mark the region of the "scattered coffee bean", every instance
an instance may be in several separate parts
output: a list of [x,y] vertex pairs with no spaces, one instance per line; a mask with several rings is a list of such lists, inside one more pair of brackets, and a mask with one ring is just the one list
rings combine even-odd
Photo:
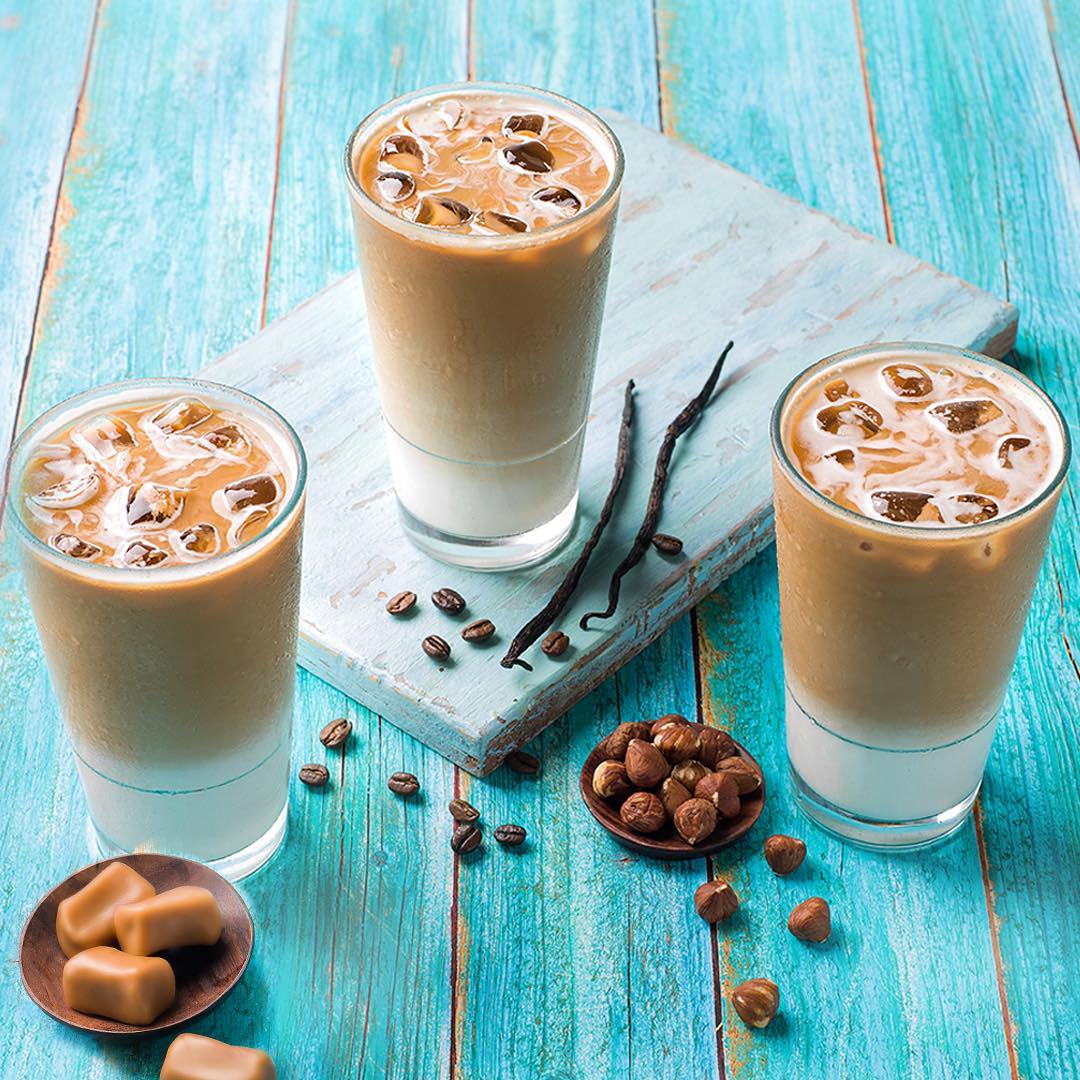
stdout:
[[449,803],[449,811],[452,817],[459,823],[469,823],[474,822],[479,819],[480,815],[478,810],[465,800],[456,798]]
[[451,844],[452,850],[459,854],[465,854],[474,850],[479,847],[482,841],[482,834],[480,828],[471,822],[462,822],[457,825],[452,833]]
[[564,633],[560,631],[552,631],[543,640],[541,644],[541,649],[546,655],[555,657],[560,656],[565,653],[570,643],[569,637]]
[[352,730],[352,725],[350,721],[344,718],[338,718],[325,725],[322,729],[319,736],[320,742],[325,746],[332,749],[343,747],[350,737]]
[[328,782],[330,774],[328,769],[322,764],[306,764],[301,767],[298,774],[301,782],[310,787],[322,787]]
[[451,653],[451,649],[448,643],[442,638],[436,635],[429,635],[423,639],[422,644],[423,651],[430,657],[437,660],[444,661],[450,657]]
[[667,534],[657,533],[652,538],[651,542],[655,549],[662,554],[672,556],[680,554],[683,549],[683,543],[681,539]]
[[441,610],[450,614],[457,614],[464,610],[466,603],[463,597],[453,589],[447,588],[441,588],[432,594],[431,598],[434,605]]
[[526,830],[522,827],[515,824],[504,824],[497,827],[494,832],[495,840],[501,844],[509,846],[518,846],[523,843],[526,838]]
[[417,595],[411,591],[402,591],[391,598],[386,605],[386,610],[392,615],[398,616],[406,613],[414,606],[417,600]]
[[540,770],[540,762],[538,758],[523,751],[516,751],[507,756],[504,763],[513,771],[527,775],[537,775]]
[[495,632],[496,627],[493,622],[487,619],[480,619],[470,624],[463,629],[460,636],[465,640],[471,642],[478,642],[483,641],[491,637]]
[[419,781],[415,775],[407,772],[396,772],[389,778],[388,785],[389,789],[396,794],[407,797],[416,794],[420,787]]

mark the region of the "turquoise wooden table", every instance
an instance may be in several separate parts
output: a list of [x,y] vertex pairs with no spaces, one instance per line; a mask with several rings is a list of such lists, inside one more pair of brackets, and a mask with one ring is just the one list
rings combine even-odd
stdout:
[[[784,786],[775,560],[771,547],[538,740],[542,775],[474,779],[302,671],[294,758],[311,760],[319,728],[337,715],[353,718],[357,736],[324,793],[295,788],[286,847],[272,865],[241,885],[258,925],[255,960],[239,989],[195,1030],[270,1051],[285,1077],[636,1078],[1074,1078],[1080,1075],[1080,689],[1075,471],[1067,488],[975,817],[949,844],[919,856],[876,856],[845,847],[798,820]],[[595,106],[617,108],[1018,304],[1022,315],[1015,362],[1048,389],[1076,425],[1080,332],[1080,7],[1072,0],[591,0],[321,0],[146,3],[133,0],[0,0],[0,431],[4,440],[50,403],[98,381],[195,370],[354,266],[339,152],[347,131],[367,109],[407,88],[471,76],[543,84]],[[156,1077],[167,1040],[100,1046],[47,1020],[22,993],[16,956],[18,928],[39,893],[86,861],[85,811],[10,548],[5,548],[0,629],[2,939],[0,1077]],[[772,787],[764,818],[748,839],[714,859],[667,865],[631,857],[597,830],[577,797],[577,772],[591,745],[618,721],[674,710],[729,726],[761,759]],[[457,792],[479,805],[488,822],[518,821],[530,830],[527,848],[458,863],[449,850],[444,804]],[[756,975],[781,985],[781,1014],[766,1032],[748,1032],[729,1005],[731,987]],[[824,948],[800,944],[783,925],[793,901],[817,892],[833,903],[835,933]],[[714,933],[693,912],[692,890],[713,873],[727,877],[745,902],[737,918]],[[810,854],[798,881],[775,879],[758,854],[763,837],[777,830],[805,836]],[[422,778],[423,800],[405,804],[386,792],[386,776],[401,768]]]

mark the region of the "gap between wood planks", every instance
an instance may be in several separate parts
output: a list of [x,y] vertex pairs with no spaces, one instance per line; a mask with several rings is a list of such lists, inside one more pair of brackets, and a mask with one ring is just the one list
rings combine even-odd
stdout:
[[1061,93],[1062,98],[1073,141],[1078,157],[1080,157],[1080,135],[1075,117],[1068,94],[1055,41],[1055,19],[1051,6],[1051,0],[1043,0],[1043,10],[1047,26],[1049,47]]
[[[75,107],[59,175],[50,223],[47,245],[33,311],[31,335],[22,367],[8,447],[13,445],[20,426],[20,420],[29,379],[32,359],[39,336],[39,321],[43,313],[45,296],[55,281],[55,275],[51,277],[63,194],[72,152],[83,117],[85,96],[95,45],[103,0],[96,0]],[[2,525],[10,481],[10,458],[0,478],[0,525]]]

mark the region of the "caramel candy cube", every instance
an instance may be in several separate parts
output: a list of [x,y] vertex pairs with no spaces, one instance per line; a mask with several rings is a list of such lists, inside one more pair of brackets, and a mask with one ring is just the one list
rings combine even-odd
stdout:
[[109,1018],[133,1025],[149,1025],[169,1007],[175,999],[176,985],[173,970],[164,958],[129,955],[109,946],[98,946],[83,951],[68,960],[63,970],[62,985],[64,998],[69,1007],[80,1012]]
[[186,1033],[176,1038],[170,1046],[161,1070],[159,1080],[276,1080],[276,1069],[270,1057],[260,1050],[234,1046],[196,1034]]
[[213,945],[220,939],[222,924],[220,909],[212,893],[199,886],[181,886],[140,901],[119,907],[115,914],[116,932],[122,951],[135,955],[147,956],[172,948],[196,945]]
[[69,958],[86,949],[103,945],[115,945],[117,941],[114,920],[116,907],[145,899],[155,894],[155,888],[133,869],[124,863],[117,861],[109,864],[83,888],[61,902],[58,907],[56,919],[56,933],[62,951]]

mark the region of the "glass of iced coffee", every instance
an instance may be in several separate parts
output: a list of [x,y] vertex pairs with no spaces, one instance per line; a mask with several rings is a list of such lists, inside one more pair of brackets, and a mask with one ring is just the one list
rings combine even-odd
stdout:
[[95,842],[103,856],[144,849],[193,857],[235,879],[253,871],[275,852],[285,831],[299,601],[306,464],[301,442],[286,421],[266,405],[232,388],[186,379],[160,378],[119,383],[83,393],[49,410],[23,432],[12,452],[9,504],[34,617],[87,800]]
[[392,101],[364,119],[347,143],[345,161],[392,477],[405,530],[416,544],[439,559],[478,569],[503,569],[535,562],[553,550],[570,532],[576,511],[578,475],[600,331],[623,162],[619,144],[608,126],[588,110],[554,94],[512,85],[473,83],[427,89]]
[[780,397],[772,418],[772,446],[785,680],[787,749],[797,803],[813,820],[845,838],[874,847],[916,847],[936,841],[962,825],[976,797],[1068,465],[1070,436],[1060,413],[1046,395],[1016,370],[986,357],[939,344],[889,343],[851,349],[818,362],[794,380]]

